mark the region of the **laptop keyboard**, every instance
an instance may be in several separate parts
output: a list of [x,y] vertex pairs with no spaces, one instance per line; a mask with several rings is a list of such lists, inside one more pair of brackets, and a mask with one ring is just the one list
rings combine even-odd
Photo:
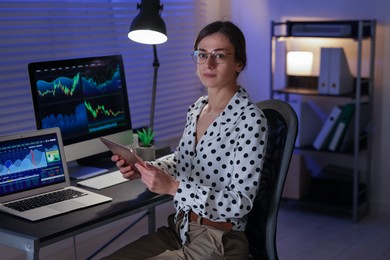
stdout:
[[71,199],[79,197],[86,195],[86,193],[85,193],[71,189],[65,189],[63,190],[57,191],[30,198],[25,199],[13,202],[3,204],[3,205],[13,209],[21,212],[32,209],[51,204]]

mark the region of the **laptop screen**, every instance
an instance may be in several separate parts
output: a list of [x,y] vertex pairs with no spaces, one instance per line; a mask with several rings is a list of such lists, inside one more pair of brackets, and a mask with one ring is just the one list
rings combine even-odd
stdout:
[[58,183],[65,182],[65,175],[59,148],[59,144],[56,132],[46,133],[48,134],[27,137],[17,138],[0,142],[0,197],[19,192],[31,190]]

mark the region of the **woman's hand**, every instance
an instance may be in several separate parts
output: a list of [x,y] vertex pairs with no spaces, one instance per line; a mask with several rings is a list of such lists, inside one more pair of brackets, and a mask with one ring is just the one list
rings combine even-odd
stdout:
[[140,164],[136,163],[135,166],[138,170],[140,172],[141,178],[143,182],[147,187],[151,191],[158,194],[169,194],[173,196],[175,195],[179,186],[179,181],[177,181],[164,171],[155,167],[151,165],[147,165],[145,167]]
[[127,165],[125,161],[126,160],[121,159],[120,156],[116,155],[113,155],[111,158],[112,161],[116,163],[116,165],[119,169],[123,177],[127,179],[132,180],[136,179],[140,177],[140,173],[139,172],[134,166],[135,165]]

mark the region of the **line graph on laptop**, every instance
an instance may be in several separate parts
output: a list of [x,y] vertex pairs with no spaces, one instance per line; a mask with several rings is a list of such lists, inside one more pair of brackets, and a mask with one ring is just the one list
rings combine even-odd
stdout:
[[43,139],[32,142],[23,143],[21,139],[19,143],[13,143],[12,145],[1,147],[0,152],[0,183],[3,190],[2,191],[10,192],[14,190],[19,190],[25,187],[32,187],[49,182],[55,182],[64,178],[64,173],[61,167],[60,168],[61,160],[58,145],[51,139]]
[[45,152],[41,150],[37,149],[24,149],[22,150],[16,150],[11,153],[7,154],[7,158],[2,158],[5,157],[0,154],[0,172],[2,175],[5,174],[21,172],[30,170],[38,168],[47,167],[47,162]]

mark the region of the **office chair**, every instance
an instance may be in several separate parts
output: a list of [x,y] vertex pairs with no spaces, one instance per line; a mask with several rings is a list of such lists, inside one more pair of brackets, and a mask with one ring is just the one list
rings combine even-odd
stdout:
[[256,104],[263,111],[268,121],[268,143],[261,177],[259,190],[254,202],[254,206],[248,216],[248,223],[245,231],[249,242],[250,259],[265,259],[274,260],[278,259],[276,244],[276,235],[278,211],[285,181],[293,152],[298,129],[298,120],[295,112],[288,103],[280,100],[266,100]]

